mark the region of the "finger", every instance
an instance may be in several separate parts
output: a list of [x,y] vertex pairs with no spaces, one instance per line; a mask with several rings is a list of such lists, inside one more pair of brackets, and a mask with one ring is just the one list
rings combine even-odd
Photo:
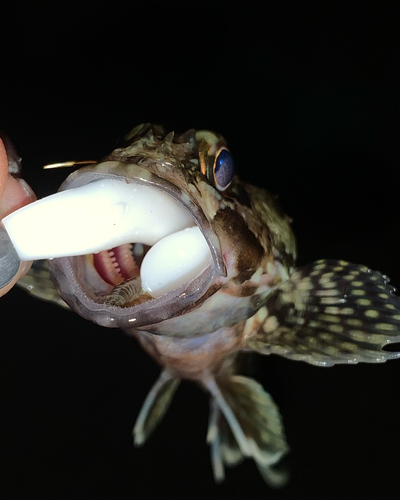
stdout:
[[[0,220],[10,213],[27,204],[37,199],[32,190],[26,182],[22,179],[17,179],[8,173],[8,163],[6,151],[3,141],[0,138]],[[4,241],[0,243],[4,248],[0,248],[0,271],[2,275],[0,278],[0,297],[6,293],[13,287],[20,277],[27,273],[31,266],[31,262],[23,262],[18,265],[18,260],[16,260],[15,255],[7,246],[7,242]],[[12,277],[15,272],[17,273]]]
[[36,197],[29,185],[22,179],[17,179],[8,174],[6,180],[0,200],[0,220],[10,213],[35,200]]
[[0,137],[0,197],[2,194],[7,180],[8,174],[8,163],[6,151],[3,141],[2,141]]

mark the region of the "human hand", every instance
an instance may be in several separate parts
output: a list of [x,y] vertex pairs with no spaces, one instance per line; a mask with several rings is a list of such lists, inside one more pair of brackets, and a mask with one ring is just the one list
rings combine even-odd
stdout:
[[[18,162],[13,162],[13,169],[9,168],[9,160],[5,145],[0,137],[0,220],[2,220],[5,216],[36,199],[36,197],[29,185],[22,178],[14,177],[18,172],[14,171],[19,168]],[[0,227],[0,297],[9,291],[22,276],[27,273],[32,263],[30,262],[20,262],[13,247],[10,242],[4,229]],[[10,150],[9,155],[15,154],[15,152]]]

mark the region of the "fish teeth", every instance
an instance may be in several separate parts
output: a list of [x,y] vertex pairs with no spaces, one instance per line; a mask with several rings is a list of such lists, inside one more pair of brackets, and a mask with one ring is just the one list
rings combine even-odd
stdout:
[[122,275],[117,263],[112,261],[108,251],[104,251],[93,255],[93,260],[95,269],[99,274],[102,279],[108,283],[115,286],[119,284],[124,281],[124,277]]

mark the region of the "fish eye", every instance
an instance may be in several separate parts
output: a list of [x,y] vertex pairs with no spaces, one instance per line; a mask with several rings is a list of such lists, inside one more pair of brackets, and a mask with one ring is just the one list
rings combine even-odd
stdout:
[[213,179],[216,186],[218,190],[223,191],[229,186],[233,178],[234,174],[234,163],[231,155],[227,149],[221,149],[219,153],[216,155],[216,159],[214,163],[213,172]]

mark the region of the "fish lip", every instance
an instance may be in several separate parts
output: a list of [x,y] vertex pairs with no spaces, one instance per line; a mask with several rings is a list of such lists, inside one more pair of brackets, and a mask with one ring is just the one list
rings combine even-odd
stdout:
[[72,309],[85,318],[105,327],[131,328],[158,323],[176,315],[199,300],[216,280],[228,276],[218,239],[212,229],[211,225],[202,211],[188,194],[171,183],[135,164],[129,164],[131,175],[118,173],[118,162],[105,162],[97,165],[80,169],[69,176],[60,187],[60,191],[81,186],[95,180],[107,178],[129,180],[136,183],[152,187],[170,195],[190,213],[208,243],[211,252],[213,263],[202,274],[191,281],[160,297],[132,307],[121,308],[100,303],[89,296],[83,285],[79,280],[73,268],[70,257],[53,258],[49,263],[50,274],[61,296]]

